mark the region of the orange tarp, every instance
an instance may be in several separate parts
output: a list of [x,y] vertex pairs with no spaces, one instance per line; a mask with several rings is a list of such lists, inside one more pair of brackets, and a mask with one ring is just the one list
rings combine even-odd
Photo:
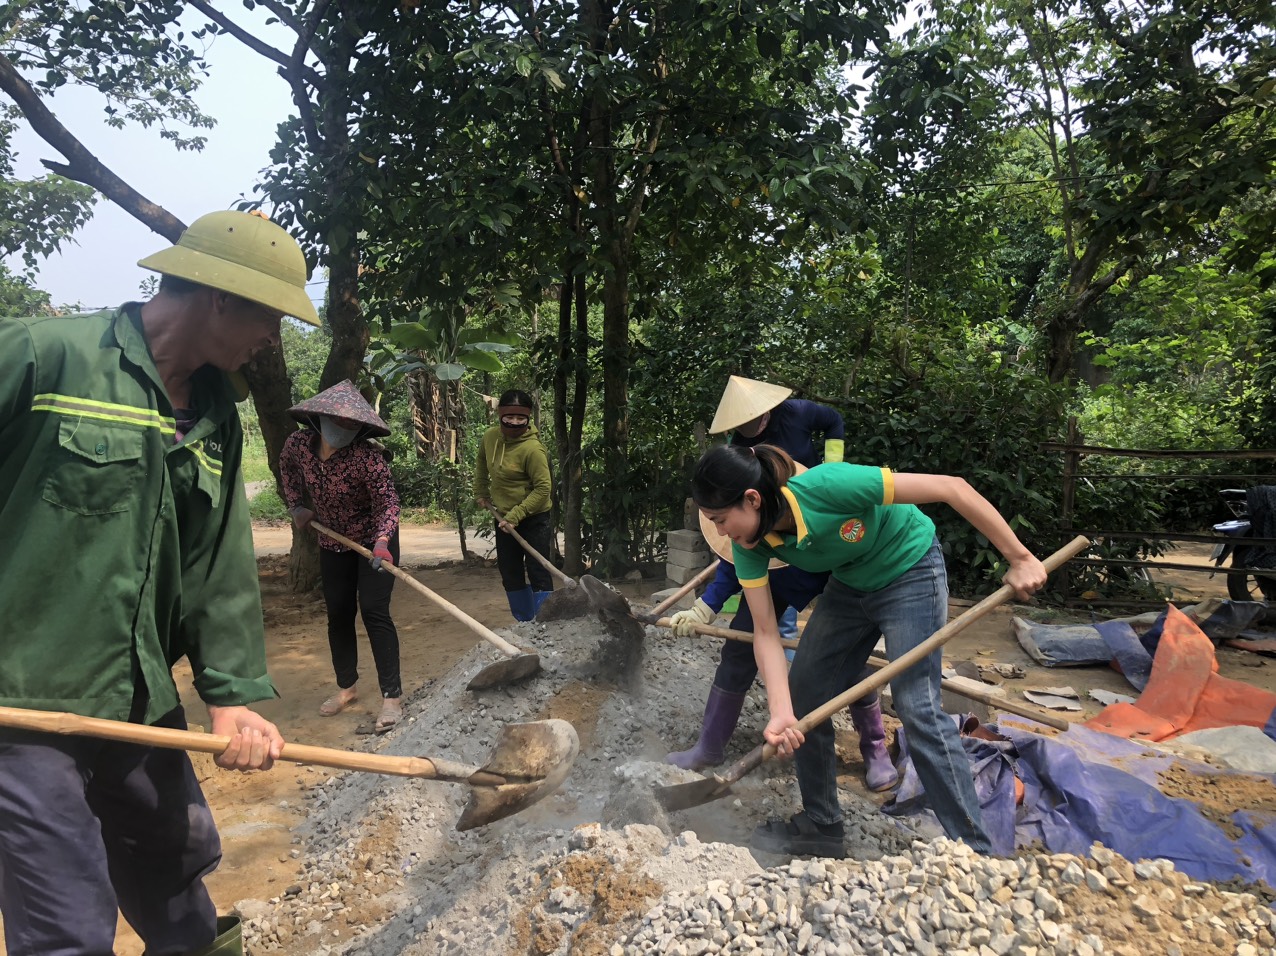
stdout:
[[1265,728],[1276,709],[1276,695],[1245,682],[1219,677],[1213,642],[1183,612],[1169,605],[1163,632],[1158,643],[1149,680],[1137,702],[1112,704],[1083,725],[1098,731],[1132,739],[1163,740],[1201,729],[1241,725]]

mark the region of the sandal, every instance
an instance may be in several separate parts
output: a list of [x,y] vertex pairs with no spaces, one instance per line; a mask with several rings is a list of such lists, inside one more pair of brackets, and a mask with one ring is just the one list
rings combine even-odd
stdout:
[[761,851],[791,856],[812,856],[837,859],[845,858],[844,828],[841,822],[829,825],[821,825],[811,820],[804,810],[795,814],[787,821],[780,819],[772,819],[755,829],[750,840],[750,846]]
[[374,729],[377,734],[386,733],[398,723],[402,716],[401,698],[384,698],[382,710],[376,721]]
[[319,714],[326,717],[335,716],[355,703],[358,698],[357,692],[352,689],[341,689],[322,703],[319,708]]

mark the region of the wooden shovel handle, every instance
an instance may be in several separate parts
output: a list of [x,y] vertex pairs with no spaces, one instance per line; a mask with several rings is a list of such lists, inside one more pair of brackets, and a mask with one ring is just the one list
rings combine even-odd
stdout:
[[[942,679],[941,684],[944,689],[963,697],[986,704],[999,710],[1025,717],[1059,730],[1067,730],[1071,726],[1070,722],[1038,708],[1011,700],[997,694],[948,679]],[[888,661],[882,658],[870,657],[867,663],[869,667],[880,668],[887,666]]]
[[[922,660],[966,628],[1012,598],[1016,592],[1008,585],[1004,585],[996,591],[939,629],[928,639],[802,718],[796,725],[804,734],[863,696],[889,682],[897,675]],[[768,743],[759,746],[731,766],[719,779],[729,783],[735,781],[776,753],[775,747]],[[1087,537],[1080,535],[1042,561],[1047,573],[1052,572],[1091,544]]]
[[659,623],[657,619],[669,608],[673,606],[683,597],[715,574],[721,563],[722,559],[718,558],[691,579],[684,584],[673,594],[644,614],[639,615],[646,623]]
[[[525,551],[539,562],[551,575],[565,587],[577,587],[577,582],[565,574],[536,549],[511,526],[511,530],[508,532]],[[498,521],[504,520],[503,516],[490,502],[486,507]]]
[[[990,692],[982,692],[978,689],[944,678],[941,682],[944,689],[961,696],[993,706],[1000,710],[1032,719],[1056,729],[1065,730],[1072,726],[1068,721],[1036,708],[1010,700]],[[695,625],[693,629],[697,634],[753,644],[752,633],[707,625]],[[870,657],[867,663],[871,667],[880,669],[889,663],[886,659]],[[797,649],[800,641],[793,639],[780,639],[783,647]],[[654,622],[657,626],[672,627],[672,619],[663,618]]]
[[[804,733],[822,722],[869,692],[889,682],[895,676],[922,660],[966,628],[1015,596],[1014,590],[1008,585],[1004,585],[996,591],[939,629],[928,639],[889,663],[883,668],[815,710],[798,722],[798,728]],[[1072,557],[1089,547],[1090,541],[1084,536],[1079,535],[1042,562],[1047,572],[1051,573]]]
[[[0,726],[39,732],[92,737],[161,748],[199,752],[217,755],[222,753],[230,743],[230,737],[83,716],[62,712],[48,712],[6,707],[0,707]],[[400,776],[468,782],[484,785],[498,785],[505,782],[503,777],[462,764],[419,757],[400,757],[285,743],[279,758],[291,762]]]
[[[503,639],[481,623],[392,563],[383,560],[382,567],[424,595],[453,617],[500,650],[505,656],[514,657],[527,653]],[[356,542],[312,520],[310,524],[316,531],[329,537],[371,560],[373,556],[371,552]]]
[[[752,632],[741,631],[710,625],[697,624],[692,626],[693,632],[700,635],[738,641],[751,644],[754,642]],[[664,617],[651,622],[656,626],[669,628],[673,626],[672,618]],[[799,640],[782,638],[781,645],[786,648],[797,649]]]

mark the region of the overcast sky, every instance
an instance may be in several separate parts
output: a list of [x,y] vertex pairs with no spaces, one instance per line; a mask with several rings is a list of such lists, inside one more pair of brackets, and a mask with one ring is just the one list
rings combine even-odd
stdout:
[[[156,202],[187,223],[207,212],[231,207],[239,200],[253,197],[259,171],[268,164],[268,154],[275,141],[276,125],[292,112],[286,83],[275,73],[275,65],[230,36],[220,36],[208,51],[210,75],[195,96],[203,111],[217,120],[217,126],[205,132],[208,142],[201,152],[175,150],[155,129],[112,129],[103,122],[103,99],[85,90],[63,88],[49,104],[59,119],[102,162],[151,201]],[[88,308],[111,307],[141,296],[139,285],[150,273],[135,266],[138,259],[168,245],[167,241],[100,196],[90,223],[76,235],[77,242],[42,263],[35,284],[51,295],[53,305],[77,303]],[[39,159],[65,159],[31,132],[21,129],[16,138],[19,177],[32,178],[46,173]],[[308,288],[313,298],[322,299],[322,282]],[[245,24],[250,15],[240,8],[232,15]],[[287,31],[274,43],[287,43]],[[21,264],[10,261],[16,272]]]

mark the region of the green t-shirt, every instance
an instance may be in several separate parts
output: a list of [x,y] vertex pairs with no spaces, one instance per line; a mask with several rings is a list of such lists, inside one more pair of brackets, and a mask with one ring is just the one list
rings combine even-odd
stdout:
[[741,585],[746,588],[766,586],[768,578],[767,567],[772,556],[808,572],[831,571],[834,578],[859,591],[875,591],[889,584],[917,563],[929,548],[936,532],[932,521],[914,505],[894,504],[894,478],[890,469],[844,463],[825,463],[792,477],[783,489],[796,523],[796,534],[770,533],[751,550],[733,543],[734,566]]

